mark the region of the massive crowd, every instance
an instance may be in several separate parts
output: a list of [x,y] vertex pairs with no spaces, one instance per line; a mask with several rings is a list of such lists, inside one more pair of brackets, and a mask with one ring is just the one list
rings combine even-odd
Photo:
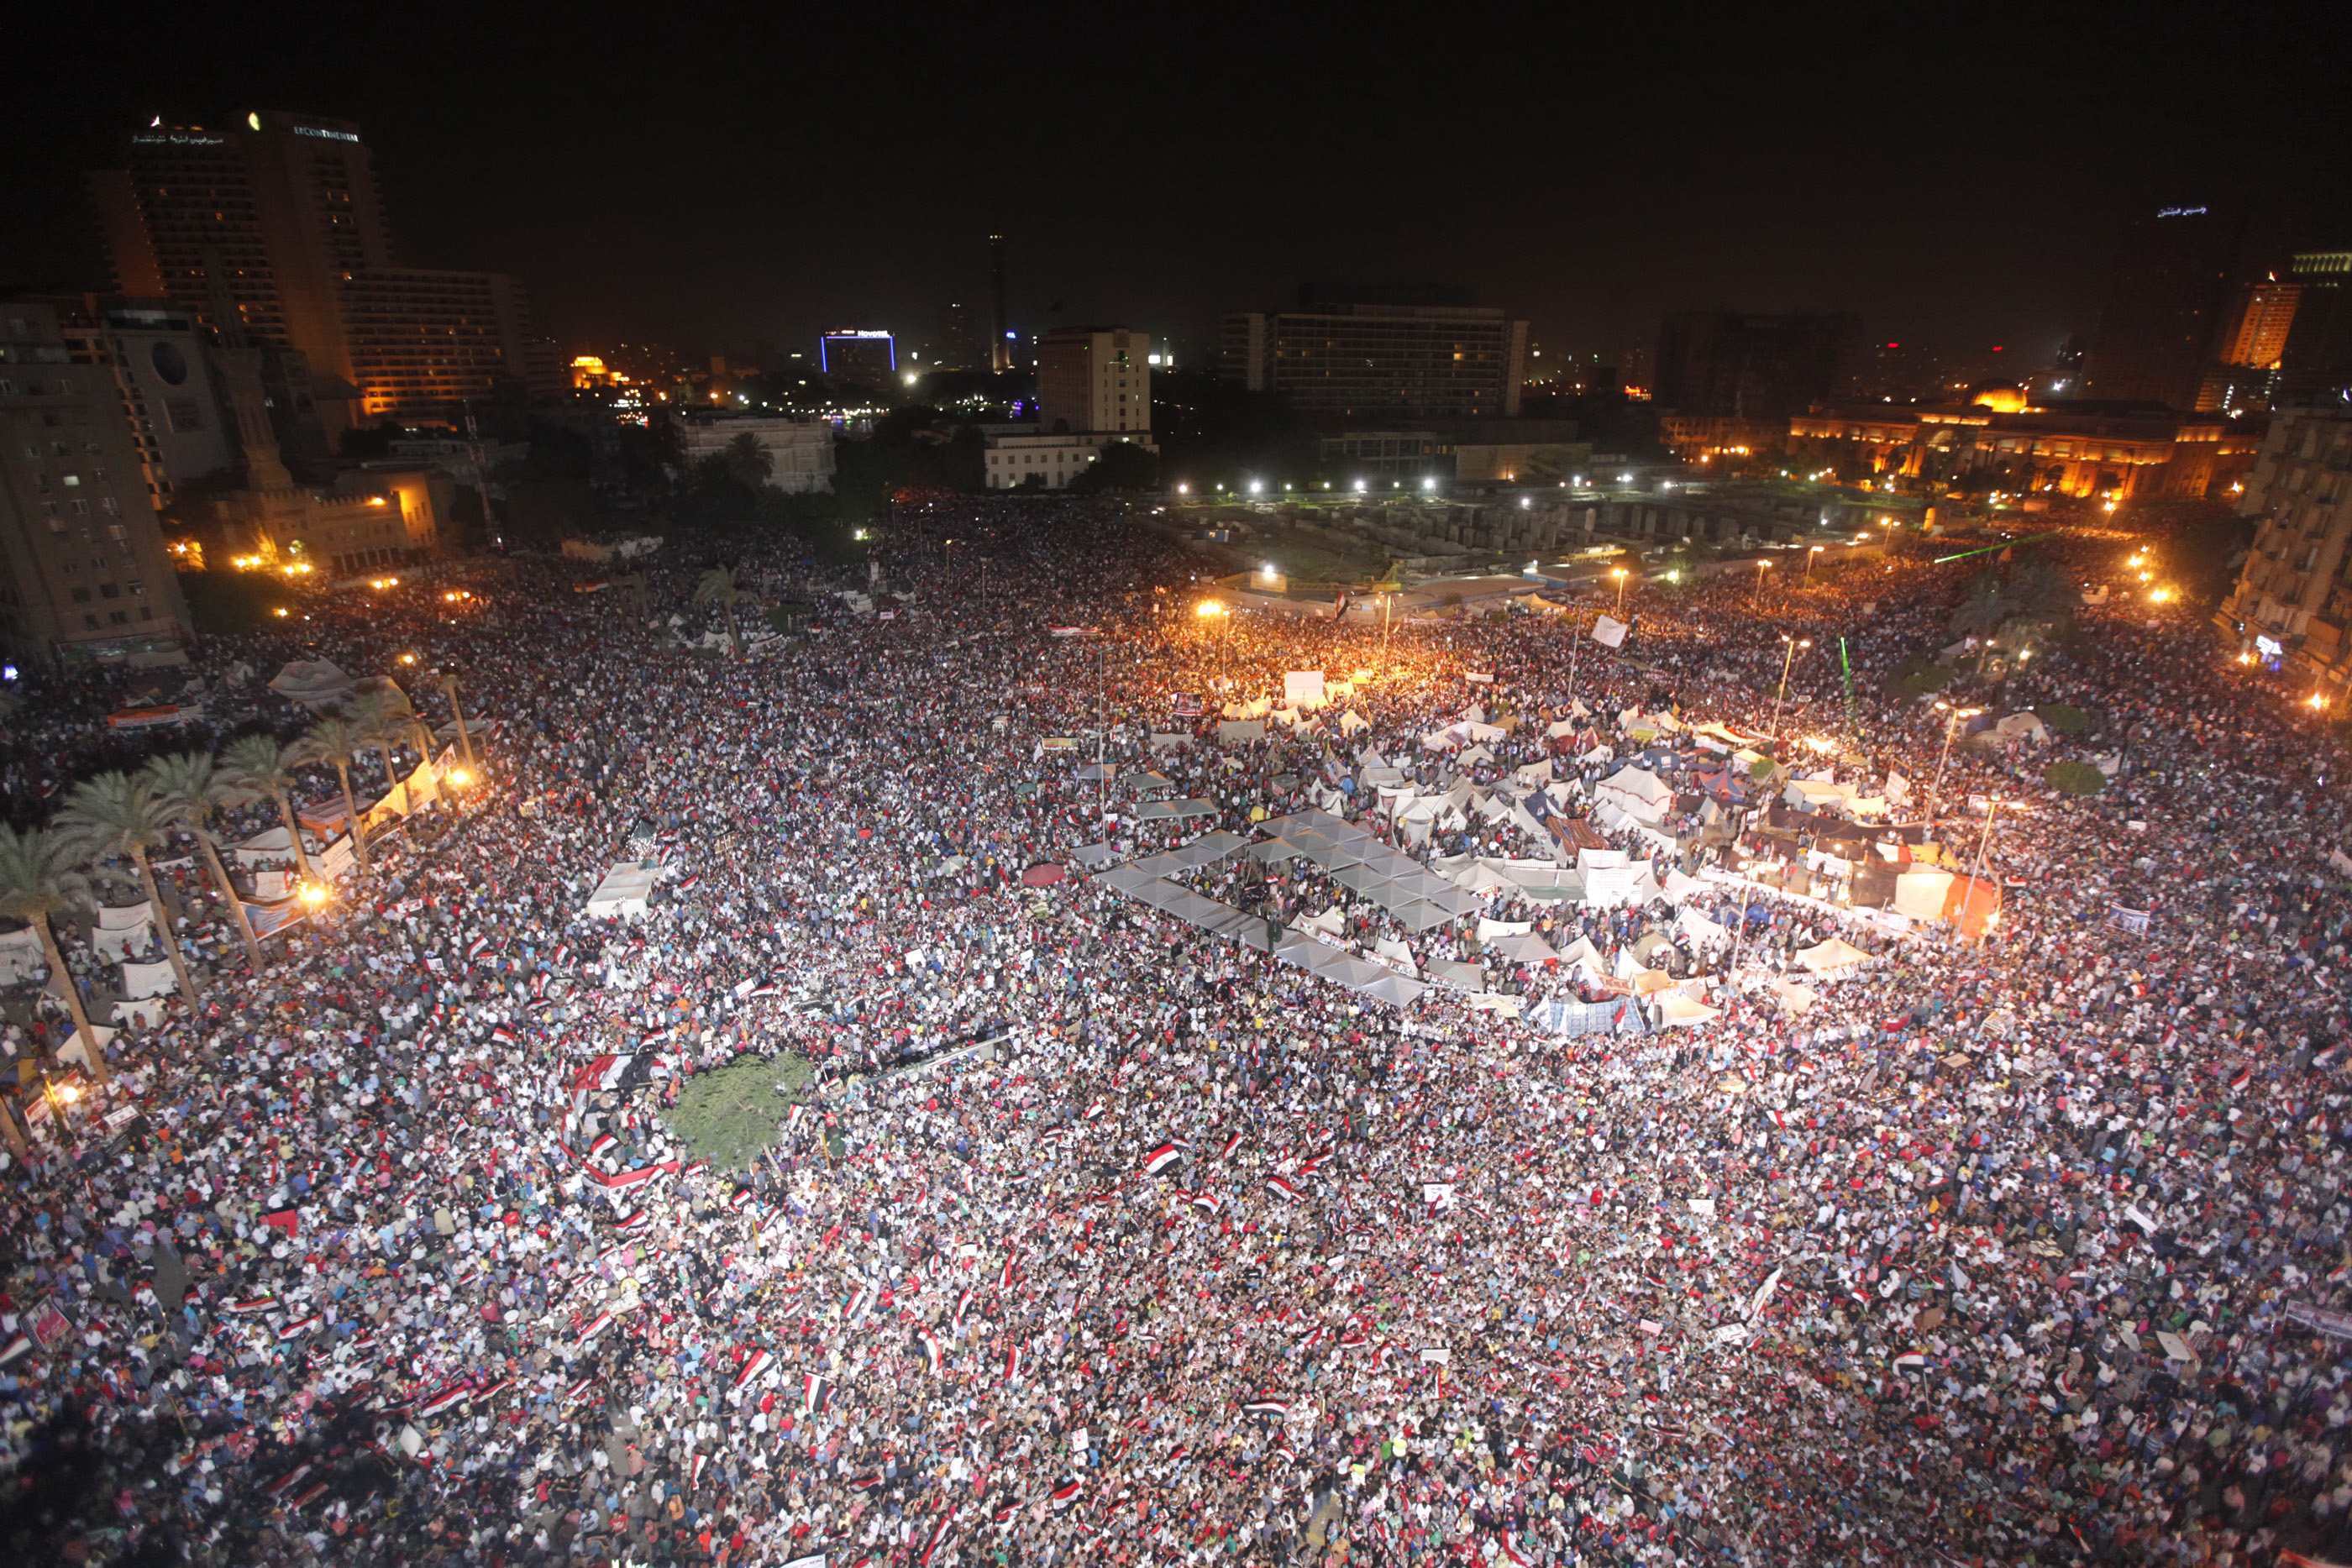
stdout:
[[[568,566],[485,561],[398,593],[309,597],[306,620],[203,654],[208,741],[305,718],[262,684],[296,655],[363,673],[454,667],[486,732],[483,787],[382,841],[370,870],[248,970],[195,866],[167,870],[202,997],[111,1040],[113,1086],[47,1122],[0,1176],[0,1458],[26,1562],[1100,1563],[2258,1563],[2352,1545],[2351,1401],[2327,1313],[2346,1305],[2344,810],[2334,742],[2180,619],[2113,607],[1973,701],[2082,706],[2088,736],[1940,755],[1946,716],[1887,688],[1899,661],[1938,643],[1968,568],[1876,562],[1765,594],[1746,578],[1642,595],[1625,647],[1568,649],[1590,618],[1528,615],[1398,623],[1194,612],[1209,568],[1111,503],[1006,498],[895,517],[867,569],[829,573],[778,548],[739,563],[755,599],[815,601],[805,630],[739,658],[692,649],[694,562],[658,561],[647,597],[569,591]],[[1368,747],[1433,788],[1465,768],[1420,740],[1473,704],[1508,727],[1477,783],[1545,758],[1584,798],[1623,709],[1829,738],[1857,783],[1899,770],[1972,852],[1988,797],[2013,802],[1984,852],[2007,900],[1981,944],[1712,883],[1696,905],[1745,936],[1707,1023],[1560,1038],[1440,987],[1399,1010],[1165,917],[1088,878],[1025,875],[1097,843],[1123,859],[1326,801]],[[1527,1002],[1593,994],[1573,967],[1492,960],[1463,921],[1412,933],[1302,862],[1271,883],[1237,860],[1194,882],[1286,922],[1340,906],[1348,940],[1483,967],[1486,992]],[[741,1055],[806,1058],[813,1088],[746,1169],[695,1162],[663,1117],[687,1081]],[[0,778],[19,816],[99,761],[80,743],[121,692],[93,677],[19,710]],[[1215,710],[1314,668],[1352,675],[1360,736],[1328,722],[1222,746]],[[1500,892],[1483,913],[1615,957],[1664,912],[1583,909]],[[1761,981],[1832,934],[1873,955],[1798,1017]],[[593,920],[584,904],[606,868],[650,842],[666,875],[642,919]],[[1622,846],[1687,872],[1740,852],[1682,817]],[[1508,822],[1476,819],[1409,846],[1421,857],[1529,854]],[[37,1060],[66,1027],[26,989],[11,999],[6,1050]],[[2082,800],[2041,786],[2046,761],[2120,752],[2107,789]],[[1139,821],[1130,776],[1150,769],[1213,817]],[[1796,661],[1781,706],[1782,633],[1849,651]],[[2090,538],[2046,546],[2094,576],[2116,547]]]

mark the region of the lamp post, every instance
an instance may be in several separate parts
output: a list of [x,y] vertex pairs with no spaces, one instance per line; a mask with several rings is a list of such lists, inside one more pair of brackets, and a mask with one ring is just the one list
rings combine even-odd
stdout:
[[1999,810],[2005,802],[1996,796],[1989,803],[1986,821],[1980,835],[1979,847],[1973,861],[1970,874],[1970,885],[1962,915],[1972,908],[1977,896],[1976,892],[1987,858],[1990,841]]
[[1810,547],[1807,555],[1803,581],[1809,585],[1810,574],[1814,563],[1814,558],[1822,552],[1824,547],[1817,544]]
[[1229,637],[1230,611],[1220,601],[1213,599],[1201,601],[1195,608],[1196,616],[1204,620],[1223,620],[1228,622],[1227,635],[1220,638],[1220,653],[1219,683],[1222,687],[1225,678],[1225,650]]
[[1761,591],[1764,577],[1771,563],[1768,559],[1759,559],[1757,565],[1759,574],[1755,592],[1755,601],[1757,608],[1760,611],[1762,605]]
[[1946,731],[1940,750],[1938,763],[1929,795],[1927,821],[1931,834],[1940,800],[1940,787],[1957,724],[1964,718],[1975,716],[1983,710],[1977,708],[1961,708],[1938,699],[1934,705],[1936,708],[1948,714]]
[[1786,633],[1781,633],[1785,647],[1783,670],[1776,697],[1772,737],[1777,744],[1786,690],[1795,653],[1801,649],[1810,649],[1811,638],[1794,638]]
[[1624,595],[1629,574],[1627,569],[1621,567],[1613,568],[1611,574],[1617,581],[1616,612],[1622,619],[1624,604]]

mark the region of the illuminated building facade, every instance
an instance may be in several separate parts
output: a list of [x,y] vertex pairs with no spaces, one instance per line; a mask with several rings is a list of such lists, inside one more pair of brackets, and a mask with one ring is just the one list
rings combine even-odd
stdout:
[[2016,388],[1989,390],[1967,404],[1912,405],[1862,403],[1820,407],[1790,421],[1787,449],[1793,463],[1823,465],[1848,474],[1895,474],[1942,485],[1992,476],[2021,494],[2126,499],[2145,496],[2203,497],[2223,489],[2251,465],[2260,438],[2229,418],[2090,403],[2029,406]]
[[992,434],[987,437],[984,463],[987,487],[993,489],[1044,488],[1060,490],[1093,465],[1112,444],[1134,442],[1157,455],[1157,448],[1147,436],[1128,436],[1097,432],[1072,434]]
[[2259,522],[2240,580],[2215,617],[2251,653],[2336,689],[2339,700],[2352,676],[2352,412],[2339,403],[2276,411],[2240,503],[2240,514]]
[[898,374],[898,360],[895,336],[884,329],[842,329],[822,335],[820,341],[820,370],[824,375],[867,389],[885,389],[895,383]]
[[505,382],[539,396],[551,396],[561,384],[551,345],[532,329],[528,298],[518,283],[504,275],[446,269],[385,268],[355,275],[343,286],[344,311],[351,379],[360,391],[362,412],[369,418],[459,420],[468,403],[485,402]]
[[831,493],[835,467],[833,427],[824,421],[687,409],[671,415],[677,430],[684,469],[688,470],[706,458],[723,455],[737,438],[748,434],[757,441],[772,461],[765,486],[789,494]]
[[1229,313],[1220,326],[1220,373],[1253,391],[1272,392],[1310,418],[1389,420],[1489,417],[1518,413],[1528,365],[1529,323],[1497,308],[1441,304],[1309,303],[1291,311]]
[[67,334],[68,311],[54,303],[26,299],[0,301],[0,652],[17,664],[68,663],[125,657],[173,648],[188,632],[187,614],[158,522],[145,463],[123,413],[123,393],[110,364],[77,361]]
[[1110,433],[1148,439],[1151,431],[1150,335],[1118,327],[1069,327],[1049,330],[1040,344],[1038,364],[1039,423],[1047,432]]

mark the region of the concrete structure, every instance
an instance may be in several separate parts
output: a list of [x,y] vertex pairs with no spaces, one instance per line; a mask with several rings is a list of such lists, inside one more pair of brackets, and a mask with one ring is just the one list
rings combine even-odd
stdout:
[[1314,418],[1367,421],[1490,417],[1517,413],[1527,366],[1528,323],[1494,308],[1445,305],[1329,303],[1276,312],[1228,314],[1221,326],[1220,373],[1251,389],[1278,393],[1300,413]]
[[1393,486],[1416,484],[1424,476],[1444,476],[1451,472],[1453,447],[1439,433],[1433,430],[1357,430],[1318,440],[1318,465],[1352,482],[1360,478],[1370,489],[1387,489]]
[[20,664],[118,658],[175,647],[190,628],[148,484],[146,465],[125,415],[122,392],[112,365],[75,361],[60,308],[47,301],[0,301],[0,651]]
[[1865,403],[1821,407],[1790,420],[1787,444],[1793,464],[1824,463],[1848,475],[1892,473],[1940,484],[1983,476],[2021,494],[2126,499],[2142,496],[2201,497],[2222,490],[2251,465],[2260,436],[2227,416],[2186,414],[2146,406],[2085,402],[2025,406],[2016,389],[2000,389],[1969,403],[1912,406]]
[[218,381],[212,348],[195,313],[168,301],[114,300],[89,295],[59,320],[62,333],[76,363],[106,365],[114,379],[125,423],[138,450],[152,504],[159,510],[170,504],[176,486],[234,470],[239,459],[224,391]]
[[896,341],[887,330],[846,329],[823,334],[820,340],[820,371],[827,376],[866,388],[881,390],[894,386],[898,371]]
[[1060,433],[1106,433],[1149,440],[1151,427],[1149,335],[1119,327],[1070,327],[1050,329],[1040,346],[1038,377],[1039,423],[1043,431]]
[[1083,433],[993,434],[987,436],[984,464],[987,488],[995,489],[1038,487],[1062,489],[1098,460],[1102,453],[1114,444],[1132,443],[1157,455],[1158,448],[1147,435],[1122,435],[1111,432]]
[[2138,401],[2183,411],[2195,407],[2202,371],[2210,359],[2243,233],[2240,221],[2205,204],[2190,203],[2146,211],[2127,229],[2117,255],[2087,361],[2087,395],[2104,401]]
[[1011,371],[1014,364],[1013,331],[1010,328],[1006,275],[1005,235],[992,233],[989,237],[991,264],[993,330],[991,336],[988,364],[991,370],[1000,373]]
[[1858,319],[1844,314],[1759,314],[1727,310],[1680,311],[1665,317],[1661,326],[1652,400],[1661,413],[1759,423],[1777,432],[1782,421],[1839,393],[1861,351]]
[[462,420],[467,404],[486,403],[505,383],[534,396],[551,397],[560,390],[562,377],[551,347],[532,331],[529,299],[518,283],[504,275],[449,269],[385,268],[353,275],[342,288],[349,374],[359,391],[361,413],[368,418]]
[[2239,640],[2242,649],[2328,687],[2339,702],[2352,678],[2352,410],[2339,403],[2277,411],[2246,486],[2240,513],[2260,522],[2239,582],[2217,613],[2217,622]]
[[123,168],[94,174],[90,184],[121,295],[171,299],[231,344],[299,354],[331,413],[345,382],[357,391],[353,416],[443,417],[500,377],[547,397],[560,393],[562,378],[551,342],[530,329],[522,290],[500,274],[401,268],[361,131],[350,122],[259,110],[225,127],[154,124],[128,137]]
[[772,460],[765,487],[789,494],[831,493],[835,467],[832,426],[822,421],[685,409],[674,414],[684,465],[688,469],[707,457],[723,455],[735,439],[748,434],[757,441]]
[[2352,246],[2299,251],[2292,256],[2286,277],[2300,290],[2295,314],[2283,353],[2273,396],[2278,401],[2315,401],[2338,394],[2352,385]]

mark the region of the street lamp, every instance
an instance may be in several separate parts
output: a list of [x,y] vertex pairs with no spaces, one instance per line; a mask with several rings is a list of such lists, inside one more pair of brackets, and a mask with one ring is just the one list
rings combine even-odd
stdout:
[[1759,559],[1757,563],[1759,575],[1756,589],[1756,603],[1760,610],[1761,604],[1761,590],[1765,573],[1771,564],[1769,559]]
[[1957,724],[1964,719],[1975,716],[1982,712],[1981,708],[1969,707],[1963,708],[1939,699],[1934,704],[1935,709],[1948,714],[1946,731],[1939,755],[1938,764],[1929,793],[1927,821],[1930,833],[1933,830],[1937,808],[1940,800],[1940,787]]
[[1622,566],[1612,569],[1611,574],[1617,581],[1617,594],[1616,610],[1621,618],[1623,609],[1625,587],[1629,573]]
[[1818,544],[1810,547],[1807,556],[1803,581],[1809,585],[1810,574],[1813,565],[1813,559],[1822,552],[1825,547]]
[[1222,686],[1225,678],[1225,649],[1229,643],[1230,631],[1230,611],[1220,601],[1213,599],[1201,601],[1195,608],[1196,617],[1204,620],[1223,620],[1226,622],[1226,631],[1220,640],[1220,657],[1219,682]]
[[1254,478],[1248,481],[1247,488],[1250,495],[1255,496],[1260,495],[1263,491],[1263,481]]
[[1795,638],[1782,632],[1782,640],[1785,645],[1783,671],[1779,685],[1771,737],[1777,742],[1786,689],[1795,653],[1802,649],[1808,649],[1812,645],[1810,638]]

